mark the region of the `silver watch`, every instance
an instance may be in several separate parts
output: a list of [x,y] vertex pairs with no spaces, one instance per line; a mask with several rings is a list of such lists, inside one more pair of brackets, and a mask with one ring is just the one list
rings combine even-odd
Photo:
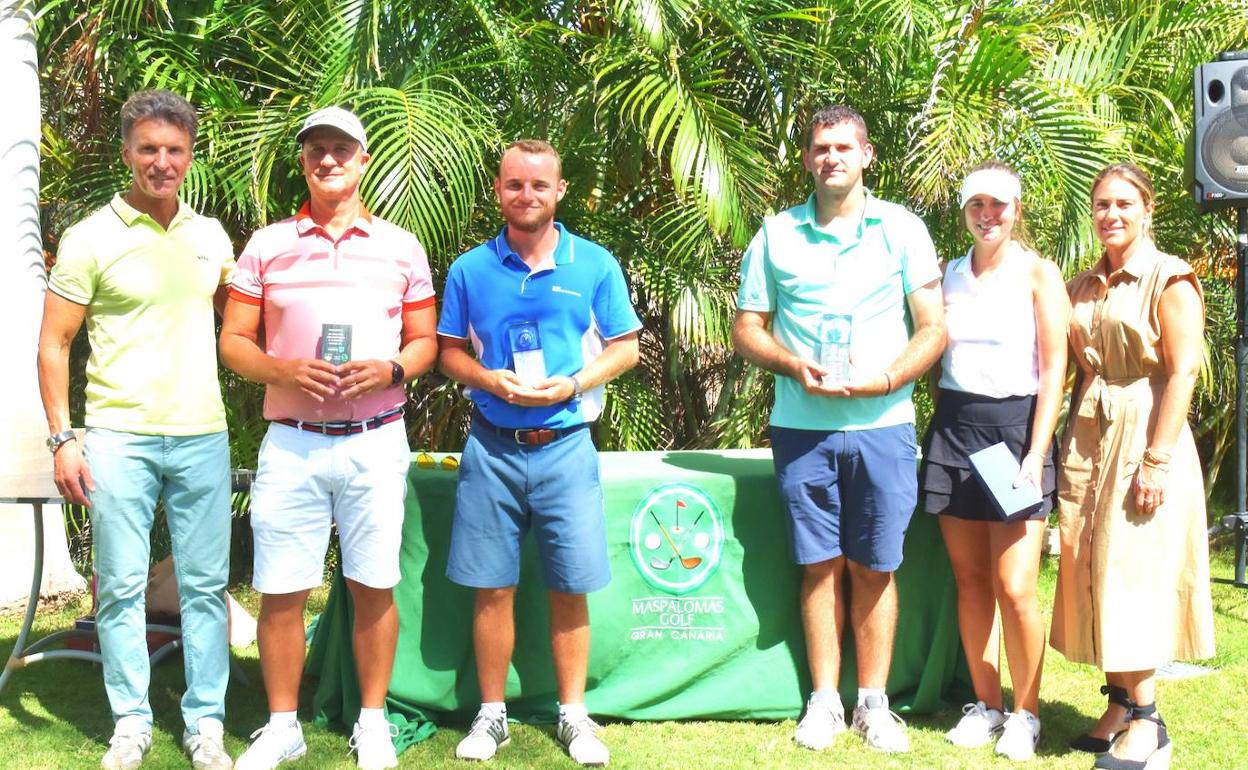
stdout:
[[72,440],[76,440],[77,436],[73,429],[60,432],[49,436],[46,440],[46,445],[50,453],[55,454],[58,449],[64,444]]
[[580,401],[583,393],[583,389],[579,380],[576,375],[569,375],[574,387],[574,391],[570,399],[571,401],[576,402]]

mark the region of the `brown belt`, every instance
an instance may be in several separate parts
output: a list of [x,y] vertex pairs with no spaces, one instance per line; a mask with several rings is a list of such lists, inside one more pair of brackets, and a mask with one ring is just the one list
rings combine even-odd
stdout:
[[558,439],[589,427],[588,423],[562,428],[542,428],[520,429],[505,428],[494,425],[484,418],[479,411],[473,411],[473,421],[481,428],[498,436],[514,440],[518,444],[529,446],[542,446],[550,443]]

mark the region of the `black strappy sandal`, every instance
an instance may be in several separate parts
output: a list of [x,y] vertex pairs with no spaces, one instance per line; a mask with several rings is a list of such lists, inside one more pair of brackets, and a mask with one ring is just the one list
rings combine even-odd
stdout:
[[[1110,751],[1114,741],[1126,730],[1124,729],[1114,733],[1109,739],[1105,739],[1086,734],[1073,739],[1070,743],[1071,748],[1080,751],[1097,754],[1103,754]],[[1108,696],[1107,700],[1111,704],[1121,705],[1128,710],[1127,719],[1129,721],[1133,704],[1125,688],[1109,685],[1103,685],[1100,689],[1101,693]]]
[[1145,720],[1153,722],[1157,725],[1157,748],[1144,760],[1132,760],[1117,758],[1108,753],[1098,757],[1094,765],[1095,770],[1168,770],[1173,750],[1173,745],[1168,736],[1165,723],[1157,712],[1156,703],[1145,706],[1132,705],[1129,720]]

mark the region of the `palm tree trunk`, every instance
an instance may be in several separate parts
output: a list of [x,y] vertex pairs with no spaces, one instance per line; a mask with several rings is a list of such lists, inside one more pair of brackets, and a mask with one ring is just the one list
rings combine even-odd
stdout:
[[[0,123],[0,178],[7,182],[0,186],[0,335],[0,358],[6,369],[4,396],[0,403],[0,497],[10,497],[50,488],[51,460],[42,444],[46,431],[38,390],[35,363],[39,323],[46,281],[39,226],[39,164],[40,102],[36,51],[32,19],[35,4],[29,0],[0,0],[0,82],[6,83],[6,116]],[[0,607],[26,597],[33,567],[33,518],[29,505],[0,505]],[[84,589],[86,583],[74,570],[69,557],[60,505],[44,506],[45,537],[43,594]]]

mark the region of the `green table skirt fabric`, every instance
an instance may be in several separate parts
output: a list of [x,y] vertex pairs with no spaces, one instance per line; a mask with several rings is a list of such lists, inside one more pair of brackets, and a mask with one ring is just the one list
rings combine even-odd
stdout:
[[[789,557],[785,522],[769,450],[700,452],[601,453],[612,583],[588,598],[593,636],[586,703],[593,715],[634,720],[707,719],[781,719],[797,717],[810,686],[798,602],[800,572]],[[469,721],[479,703],[471,640],[472,591],[449,582],[445,575],[457,473],[414,466],[410,472],[401,558],[403,578],[395,590],[400,620],[399,642],[387,705],[391,720],[401,726],[401,747],[432,734],[431,720]],[[896,711],[921,713],[937,710],[951,697],[961,702],[971,690],[957,630],[955,585],[935,517],[916,511],[907,534],[904,563],[897,574],[901,611],[888,690]],[[557,713],[545,594],[531,537],[525,543],[516,607],[516,647],[507,687],[508,715],[522,721],[554,721]],[[350,644],[351,606],[342,578],[338,574],[312,643],[308,670],[320,678],[314,697],[315,718],[322,723],[351,725],[359,709],[359,692]],[[856,664],[851,633],[846,632],[840,690],[847,702],[856,696]]]

